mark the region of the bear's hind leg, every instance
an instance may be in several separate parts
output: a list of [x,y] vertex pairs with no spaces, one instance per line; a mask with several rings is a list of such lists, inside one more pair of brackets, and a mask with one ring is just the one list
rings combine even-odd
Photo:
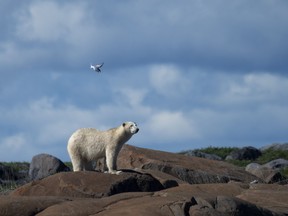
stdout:
[[84,170],[84,166],[82,162],[75,161],[73,162],[72,160],[73,169],[74,173],[76,171],[83,171]]
[[71,160],[73,166],[73,170],[74,172],[77,171],[83,171],[84,169],[84,165],[80,158],[73,156],[72,155]]

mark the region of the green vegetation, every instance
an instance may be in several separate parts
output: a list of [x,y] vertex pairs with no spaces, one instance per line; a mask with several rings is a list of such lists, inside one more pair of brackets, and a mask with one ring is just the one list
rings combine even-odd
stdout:
[[0,184],[0,195],[4,195],[9,193],[11,191],[15,189],[19,186],[15,181],[9,181],[8,183],[4,184]]
[[281,174],[287,178],[288,178],[288,167],[284,168],[281,170],[280,171]]
[[262,156],[259,157],[256,161],[256,162],[260,164],[264,164],[270,161],[281,158],[284,159],[288,160],[288,151],[276,150],[274,150],[270,148],[271,149],[268,149],[263,152],[262,151]]
[[15,172],[24,171],[28,171],[29,169],[29,162],[0,162],[0,165],[3,165],[8,167]]
[[224,160],[228,154],[229,155],[232,151],[239,149],[235,147],[213,147],[211,146],[203,149],[199,149],[199,151],[209,154],[214,154],[219,156]]
[[29,169],[29,163],[27,162],[0,162],[0,168],[2,168],[0,171],[0,194],[5,194],[9,193],[9,191],[13,190],[18,187],[18,186],[22,184],[17,180],[22,180],[22,183],[27,176]]
[[69,170],[73,170],[72,162],[64,162],[65,165],[71,169]]

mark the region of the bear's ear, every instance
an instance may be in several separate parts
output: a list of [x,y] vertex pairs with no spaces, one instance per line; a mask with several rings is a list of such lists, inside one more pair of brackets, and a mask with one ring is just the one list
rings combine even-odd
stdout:
[[125,122],[121,125],[124,127],[125,127],[126,123]]

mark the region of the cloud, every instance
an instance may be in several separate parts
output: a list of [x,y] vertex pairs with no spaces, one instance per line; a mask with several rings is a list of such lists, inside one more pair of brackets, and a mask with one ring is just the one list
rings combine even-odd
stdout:
[[282,98],[288,97],[288,77],[275,75],[265,72],[263,73],[254,73],[246,74],[242,76],[237,76],[236,80],[231,80],[227,85],[227,89],[218,99],[222,102],[226,104],[240,104],[257,103],[259,106],[259,103],[264,103],[268,104],[273,103],[286,103],[286,101],[281,101],[281,97]]
[[28,7],[27,11],[23,11],[20,13],[18,26],[17,27],[17,34],[20,39],[25,40],[34,40],[43,42],[47,42],[61,40],[67,40],[72,36],[76,34],[76,29],[83,28],[84,20],[85,14],[84,9],[82,4],[63,4],[57,3],[53,1],[38,1]]
[[[287,128],[287,59],[287,9],[288,5],[286,1],[265,1],[253,2],[246,0],[240,2],[220,0],[216,2],[188,1],[175,5],[175,1],[157,2],[127,1],[123,2],[97,1],[24,1],[12,2],[0,1],[0,11],[4,18],[0,20],[0,26],[4,33],[0,35],[0,98],[1,152],[9,152],[9,148],[14,149],[13,156],[22,151],[29,160],[33,153],[45,151],[67,159],[66,145],[67,139],[74,130],[80,127],[93,127],[104,129],[116,126],[126,120],[137,121],[141,130],[131,141],[132,144],[172,151],[182,150],[192,144],[194,148],[208,145],[256,145],[275,140],[283,140],[287,137],[284,132]],[[89,63],[105,61],[102,74],[95,74],[89,68]]]
[[119,92],[121,95],[122,96],[120,100],[123,100],[132,107],[137,107],[142,104],[142,103],[144,99],[147,94],[147,90],[145,89],[137,89],[130,87],[125,87],[125,86],[119,89],[115,90],[113,90],[117,93]]
[[184,78],[184,74],[180,72],[180,70],[176,67],[172,65],[167,65],[161,64],[163,65],[156,65],[152,66],[149,72],[149,76],[150,82],[152,86],[156,91],[157,93],[166,97],[175,97],[173,98],[181,97],[181,95],[187,93],[189,90],[189,82],[188,80]]
[[12,151],[17,151],[23,148],[27,142],[24,134],[20,133],[21,134],[17,134],[4,138],[1,142],[1,146],[2,146],[11,150]]
[[[95,79],[79,78],[77,82],[77,88],[72,91],[75,82],[67,82],[67,77],[62,75],[55,80],[52,73],[41,78],[47,80],[49,76],[52,82],[45,85],[38,84],[48,90],[53,81],[58,83],[53,91],[57,93],[65,80],[67,91],[64,95],[45,96],[33,95],[32,89],[29,101],[22,100],[19,104],[2,106],[0,119],[1,125],[1,149],[5,152],[14,149],[10,157],[26,160],[30,160],[33,154],[44,152],[55,155],[64,160],[69,160],[66,150],[66,144],[69,137],[76,129],[83,127],[94,127],[104,130],[116,126],[127,120],[136,121],[141,130],[129,143],[139,146],[155,148],[170,151],[175,151],[212,145],[251,145],[251,143],[263,144],[276,141],[285,141],[288,120],[285,116],[287,111],[287,102],[283,102],[287,91],[287,81],[284,77],[262,73],[229,76],[217,73],[208,76],[208,72],[192,70],[186,74],[195,86],[185,89],[182,96],[185,100],[166,96],[156,97],[154,87],[149,89],[151,73],[144,73],[131,70],[125,74],[125,79],[117,78],[123,76],[122,72],[115,74],[114,79],[107,78],[109,82],[105,81],[105,77],[92,74]],[[26,84],[23,88],[20,83],[26,83],[29,77],[13,84],[8,92],[13,92],[12,88],[27,90]],[[164,89],[176,83],[168,79],[160,86]],[[177,71],[175,78],[181,80],[181,72]],[[141,85],[136,82],[139,78],[147,83]],[[21,156],[16,157],[16,152],[26,152]],[[17,90],[14,95],[11,99],[17,99]],[[15,146],[6,143],[13,143],[15,139]],[[170,102],[173,106],[165,106]],[[109,99],[102,99],[109,95]],[[32,148],[31,153],[27,149]],[[157,94],[161,94],[158,89]]]
[[148,125],[149,131],[156,140],[163,142],[169,141],[170,142],[177,141],[179,142],[184,141],[188,139],[199,138],[200,135],[192,121],[184,114],[178,111],[179,112],[175,112],[167,111],[163,110],[163,111],[156,112],[151,116],[150,117],[147,123]]
[[[287,47],[285,42],[287,13],[285,9],[287,5],[284,1],[272,2],[264,1],[256,4],[246,1],[239,3],[222,1],[208,4],[198,1],[188,2],[175,6],[174,1],[169,1],[164,5],[158,2],[136,2],[128,1],[124,3],[95,2],[91,1],[87,2],[71,1],[67,2],[49,1],[29,1],[24,4],[17,4],[17,8],[7,4],[3,5],[8,10],[4,12],[14,24],[2,22],[3,29],[9,29],[9,35],[5,35],[5,41],[13,44],[15,50],[21,50],[20,57],[24,55],[32,49],[39,52],[45,52],[40,55],[35,54],[33,62],[21,65],[23,69],[32,64],[45,66],[46,69],[81,69],[85,63],[95,59],[108,60],[114,63],[113,69],[120,66],[128,67],[141,65],[170,63],[176,66],[188,67],[192,65],[197,67],[229,70],[234,72],[249,70],[269,70],[273,69],[282,72],[288,68],[285,57],[287,52]],[[15,60],[19,56],[10,56]]]

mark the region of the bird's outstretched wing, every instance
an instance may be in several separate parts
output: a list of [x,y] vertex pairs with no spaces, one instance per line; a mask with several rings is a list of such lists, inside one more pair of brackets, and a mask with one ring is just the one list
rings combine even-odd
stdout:
[[104,61],[103,63],[94,65],[93,66],[91,63],[90,68],[97,72],[101,72],[100,68],[104,65]]
[[97,66],[95,67],[100,68],[104,65],[104,62],[100,64],[95,65]]

